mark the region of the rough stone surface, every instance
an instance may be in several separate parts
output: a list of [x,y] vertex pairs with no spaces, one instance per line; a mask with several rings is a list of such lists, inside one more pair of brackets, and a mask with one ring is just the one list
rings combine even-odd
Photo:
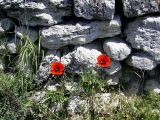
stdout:
[[70,98],[70,101],[69,99],[67,110],[68,110],[68,114],[74,116],[72,115],[81,114],[87,114],[89,111],[90,105],[89,104],[89,100],[80,98],[79,96],[72,96],[74,97]]
[[53,91],[51,92],[57,91],[60,86],[61,88],[61,85],[57,83],[55,84],[50,84],[46,86],[46,89],[49,91]]
[[12,54],[18,53],[17,52],[17,45],[19,40],[17,38],[17,40],[11,37],[12,38],[8,38],[9,40],[7,43],[6,47],[8,52]]
[[117,60],[123,60],[128,57],[129,54],[131,54],[131,47],[124,41],[120,38],[116,37],[114,38],[110,38],[105,40],[103,46],[104,50],[108,56],[110,56],[112,59]]
[[51,26],[55,24],[59,23],[63,21],[63,17],[65,16],[69,16],[71,15],[71,11],[72,1],[70,0],[57,0],[59,1],[53,0],[40,0],[38,1],[27,1],[23,2],[19,1],[20,2],[13,1],[15,2],[11,1],[2,3],[0,3],[2,5],[2,9],[4,9],[7,13],[7,15],[15,18],[22,22],[22,24],[32,26]]
[[103,69],[107,75],[113,75],[122,69],[121,63],[117,61],[111,61],[111,63],[110,67],[104,68]]
[[38,39],[38,31],[36,29],[23,27],[17,27],[15,33],[17,37],[22,38],[25,36],[28,37],[34,42]]
[[91,42],[96,39],[99,38],[101,38],[112,37],[121,33],[121,28],[120,30],[121,24],[119,17],[115,17],[113,20],[109,21],[91,21],[77,22],[75,25],[73,22],[65,24],[57,25],[47,28],[42,29],[42,46],[49,49],[57,49],[63,46],[70,45],[85,44]]
[[39,69],[37,73],[37,79],[41,81],[43,81],[47,80],[50,73],[49,71],[50,69],[50,64],[55,61],[60,61],[60,54],[61,54],[59,50],[49,50],[46,54],[44,58],[39,67]]
[[118,72],[112,75],[108,76],[107,77],[107,85],[118,85],[120,77],[122,76],[122,71],[118,71]]
[[74,48],[73,52],[67,54],[62,56],[61,61],[63,63],[66,65],[66,71],[72,73],[82,73],[88,70],[90,70],[95,67],[96,67],[97,57],[102,54],[101,51],[100,47],[101,45],[99,43],[95,42],[96,43],[92,43],[80,46],[75,47],[75,50]]
[[145,86],[145,88],[144,89],[149,92],[153,92],[157,94],[160,94],[160,83],[159,79],[155,78],[157,79],[151,79],[146,81]]
[[156,17],[145,17],[137,19],[133,22],[130,23],[127,28],[125,32],[126,32],[127,38],[126,40],[131,43],[131,45],[133,48],[140,49],[147,52],[153,56],[155,60],[160,61],[160,36],[160,17],[158,16]]
[[9,32],[9,31],[14,29],[14,25],[15,25],[13,21],[12,23],[12,20],[8,18],[2,18],[4,19],[0,19],[0,37],[3,37],[4,35],[4,33]]
[[159,66],[154,69],[147,71],[146,71],[150,78],[156,78],[157,77],[158,79],[159,75],[159,70],[160,70]]
[[70,92],[71,93],[77,90],[77,87],[78,83],[74,82],[69,82],[65,81],[64,86],[66,91]]
[[115,0],[74,0],[74,12],[77,17],[82,17],[86,19],[98,19],[103,20],[108,19],[112,19],[114,15],[115,9]]
[[4,9],[17,7],[17,5],[18,5],[24,1],[25,0],[0,0],[0,7],[2,7]]
[[44,97],[46,93],[45,91],[38,91],[34,93],[33,96],[32,95],[29,99],[36,102],[40,102]]
[[158,0],[122,0],[123,4],[123,7],[125,16],[130,17],[135,17],[143,15],[149,13],[159,12],[160,10]]
[[141,79],[139,78],[137,79],[132,80],[134,81],[129,81],[129,84],[128,82],[127,87],[125,91],[124,92],[129,95],[133,95],[138,94],[141,88],[140,89],[141,85],[140,87],[141,83]]
[[118,99],[113,98],[110,93],[100,93],[102,94],[98,93],[94,95],[93,100],[93,108],[95,112],[95,113],[100,114],[109,114],[111,109],[116,108],[118,105],[118,101],[119,103]]
[[157,64],[153,59],[151,56],[146,53],[140,52],[133,54],[126,60],[127,64],[136,68],[143,70],[150,70],[154,69],[157,65]]

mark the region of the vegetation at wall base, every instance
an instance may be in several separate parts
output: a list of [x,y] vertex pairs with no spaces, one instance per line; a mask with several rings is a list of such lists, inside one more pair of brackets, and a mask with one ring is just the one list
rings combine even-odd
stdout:
[[[48,120],[57,120],[66,119],[70,117],[67,113],[66,106],[67,108],[67,103],[68,99],[73,95],[65,95],[64,89],[60,89],[60,90],[55,92],[53,91],[46,91],[46,93],[44,97],[41,101],[37,102],[33,101],[34,100],[29,99],[33,94],[36,91],[33,91],[35,85],[33,85],[33,81],[30,79],[24,76],[13,75],[9,75],[1,72],[0,77],[0,119],[3,120],[19,120],[17,119],[24,120],[35,120],[39,119]],[[113,108],[110,112],[110,113],[106,115],[98,114],[94,114],[94,119],[97,120],[133,120],[131,119],[138,120],[158,120],[160,117],[160,105],[159,100],[160,102],[160,96],[153,93],[147,93],[140,96],[136,95],[127,97],[119,94],[116,90],[114,94],[114,92],[111,94],[115,95],[119,95],[119,104],[117,108]],[[63,109],[59,111],[55,112],[52,111],[51,106],[58,104],[58,103],[62,104]],[[89,97],[91,97],[90,96],[89,92],[84,95]],[[90,113],[90,115],[86,114],[88,117],[93,114]],[[84,78],[86,78],[87,74]]]
[[[8,71],[2,72],[0,74],[0,120],[71,120],[71,116],[68,111],[67,106],[70,99],[74,96],[78,96],[82,98],[88,98],[90,106],[89,108],[90,112],[83,114],[79,113],[78,115],[83,117],[84,120],[160,120],[160,96],[153,93],[144,93],[140,95],[128,96],[122,95],[121,88],[123,88],[123,84],[112,86],[106,86],[107,79],[103,79],[97,74],[90,72],[84,74],[80,76],[78,81],[75,87],[75,91],[71,92],[66,91],[64,83],[69,80],[70,81],[74,80],[74,76],[65,74],[65,77],[61,77],[60,82],[60,86],[55,90],[50,91],[44,84],[39,84],[35,79],[35,74],[39,65],[41,60],[44,53],[40,46],[41,38],[39,35],[38,45],[34,44],[27,36],[23,36],[22,43],[19,47],[19,54],[15,57],[15,61],[12,61],[11,67],[16,66],[18,60],[18,65],[12,72]],[[114,96],[118,96],[117,99],[119,102],[117,107],[111,108],[108,114],[99,114],[95,112],[93,105],[94,99],[94,95],[98,93],[110,93]],[[3,57],[6,58],[10,58],[9,54],[5,53]],[[36,92],[40,92],[39,96],[34,97]],[[80,109],[83,111],[85,108],[82,106]],[[40,95],[41,96],[40,100],[33,100],[38,99]],[[27,72],[29,66],[31,69]],[[47,82],[52,82],[52,79]]]

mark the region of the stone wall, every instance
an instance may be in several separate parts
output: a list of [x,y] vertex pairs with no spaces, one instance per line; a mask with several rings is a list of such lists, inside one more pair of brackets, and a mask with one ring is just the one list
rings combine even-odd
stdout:
[[[115,85],[118,84],[121,79],[125,81],[131,81],[129,84],[129,89],[136,89],[134,86],[139,83],[135,80],[142,79],[138,72],[145,73],[146,90],[160,89],[160,78],[159,74],[160,54],[160,0],[0,0],[0,40],[5,39],[5,46],[1,45],[0,48],[0,54],[3,55],[5,51],[12,55],[17,54],[17,46],[23,34],[28,35],[33,42],[36,42],[41,35],[42,39],[41,45],[45,49],[46,53],[44,58],[41,63],[37,75],[37,79],[41,81],[47,80],[49,73],[50,63],[54,61],[61,61],[66,67],[66,72],[79,74],[96,67],[96,60],[99,55],[104,53],[111,57],[111,67],[104,69],[103,74],[107,74],[110,79],[109,84]],[[5,69],[5,61],[0,57],[0,69],[1,71]],[[132,77],[129,76],[130,71],[134,71]],[[149,81],[152,84],[148,84]]]

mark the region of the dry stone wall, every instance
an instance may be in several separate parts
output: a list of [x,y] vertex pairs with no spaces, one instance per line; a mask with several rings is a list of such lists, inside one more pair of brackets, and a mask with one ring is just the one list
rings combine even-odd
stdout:
[[[104,53],[111,57],[111,66],[104,69],[103,74],[108,75],[109,80],[109,84],[114,85],[118,84],[120,80],[129,81],[133,79],[128,77],[129,75],[126,71],[144,71],[147,80],[155,82],[160,82],[159,69],[160,71],[160,1],[158,0],[0,0],[0,40],[5,39],[5,45],[1,44],[0,49],[0,53],[2,56],[6,50],[11,55],[17,53],[17,46],[24,33],[29,36],[33,42],[36,42],[41,35],[42,39],[41,45],[45,49],[46,53],[44,58],[41,63],[37,75],[37,79],[41,81],[46,81],[49,74],[50,63],[54,61],[61,61],[66,67],[66,72],[79,74],[96,67],[96,60],[99,55]],[[0,71],[5,70],[5,62],[0,56]],[[160,90],[160,86],[157,86],[158,84],[151,88],[147,85],[146,89],[152,89],[156,88]],[[132,80],[131,84],[134,83]]]

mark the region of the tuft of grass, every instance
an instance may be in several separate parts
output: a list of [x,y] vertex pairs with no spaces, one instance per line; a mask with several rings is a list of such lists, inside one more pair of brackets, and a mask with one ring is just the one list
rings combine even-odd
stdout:
[[26,70],[30,70],[29,73],[30,74],[36,73],[38,69],[39,63],[40,65],[40,60],[42,59],[44,55],[44,51],[41,46],[41,36],[39,33],[38,45],[35,44],[31,38],[30,40],[30,37],[26,35],[23,35],[23,38],[21,39],[21,43],[19,47],[19,53],[17,63],[18,66],[17,67],[19,71],[25,71],[26,73]]

